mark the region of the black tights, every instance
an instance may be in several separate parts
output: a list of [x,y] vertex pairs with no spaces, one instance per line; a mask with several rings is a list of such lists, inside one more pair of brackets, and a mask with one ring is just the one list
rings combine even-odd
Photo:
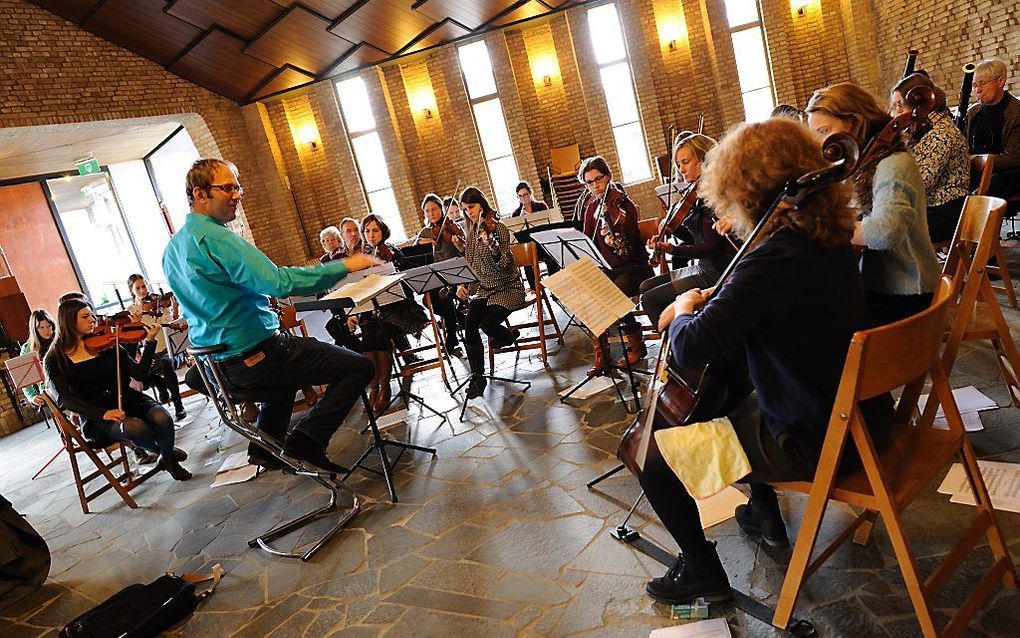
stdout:
[[130,417],[119,423],[111,422],[103,422],[104,435],[108,440],[129,442],[134,446],[165,456],[172,454],[175,440],[175,434],[173,421],[169,413],[161,406],[157,405],[148,409],[144,418]]
[[480,346],[482,343],[480,331],[493,338],[502,341],[508,341],[510,336],[508,330],[503,324],[511,312],[507,308],[497,305],[488,305],[487,300],[479,298],[471,300],[466,318],[465,335],[464,340],[466,344]]
[[[642,282],[654,276],[654,272],[651,267],[646,264],[641,264],[612,269],[608,274],[613,283],[627,296],[633,298],[639,295]],[[632,314],[628,314],[621,321],[625,334],[631,334],[641,331],[640,325]]]

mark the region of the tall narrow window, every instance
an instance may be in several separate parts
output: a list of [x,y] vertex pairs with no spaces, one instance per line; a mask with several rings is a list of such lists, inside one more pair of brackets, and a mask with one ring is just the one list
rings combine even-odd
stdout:
[[775,105],[775,96],[772,84],[772,78],[759,5],[757,0],[725,0],[727,15],[735,58],[746,121],[760,121],[768,118]]
[[489,55],[484,40],[459,47],[458,53],[460,65],[476,125],[498,209],[504,214],[509,214],[517,205],[515,186],[521,181],[497,89]]
[[391,230],[391,239],[397,241],[405,239],[406,235],[389,174],[385,156],[364,82],[360,76],[339,82],[335,85],[340,104],[341,114],[346,126],[360,179],[368,201],[369,210],[383,218]]
[[621,179],[625,184],[651,178],[651,169],[644,134],[640,120],[639,111],[629,60],[621,24],[615,4],[610,3],[590,9],[587,14],[592,44],[599,71],[620,164]]

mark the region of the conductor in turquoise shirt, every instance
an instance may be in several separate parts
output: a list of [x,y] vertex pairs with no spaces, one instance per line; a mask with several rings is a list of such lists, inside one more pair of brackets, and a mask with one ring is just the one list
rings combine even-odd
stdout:
[[[163,257],[163,269],[189,326],[191,343],[198,348],[226,344],[228,349],[217,356],[228,388],[265,390],[265,395],[255,426],[283,443],[284,453],[330,471],[343,470],[325,455],[329,441],[373,377],[375,368],[369,359],[353,351],[312,338],[296,337],[279,330],[279,318],[269,307],[268,295],[279,298],[325,291],[350,272],[374,265],[376,260],[363,254],[308,267],[278,267],[262,252],[226,227],[234,218],[243,193],[234,164],[220,159],[199,159],[187,173],[186,188],[191,211],[182,229],[171,238]],[[322,397],[287,433],[297,388],[306,385],[328,385]],[[257,446],[249,445],[249,461],[264,465],[272,461]]]

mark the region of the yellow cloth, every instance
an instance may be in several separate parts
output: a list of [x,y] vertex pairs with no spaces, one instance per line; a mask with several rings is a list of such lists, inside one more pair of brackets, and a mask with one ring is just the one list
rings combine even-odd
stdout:
[[657,446],[663,458],[695,499],[707,498],[720,492],[728,486],[750,473],[752,469],[729,419],[725,417],[706,422],[660,430],[654,433]]

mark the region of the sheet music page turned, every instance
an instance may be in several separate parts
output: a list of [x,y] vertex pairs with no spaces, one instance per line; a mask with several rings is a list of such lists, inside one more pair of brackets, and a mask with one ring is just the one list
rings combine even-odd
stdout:
[[324,299],[336,299],[348,297],[355,301],[356,305],[361,305],[367,301],[372,299],[396,284],[402,279],[402,274],[387,275],[371,274],[361,280],[348,284],[325,296]]
[[544,285],[553,292],[566,307],[572,313],[596,336],[604,333],[634,308],[634,303],[616,287],[610,279],[590,260],[582,259],[576,261],[557,273],[542,280]]

